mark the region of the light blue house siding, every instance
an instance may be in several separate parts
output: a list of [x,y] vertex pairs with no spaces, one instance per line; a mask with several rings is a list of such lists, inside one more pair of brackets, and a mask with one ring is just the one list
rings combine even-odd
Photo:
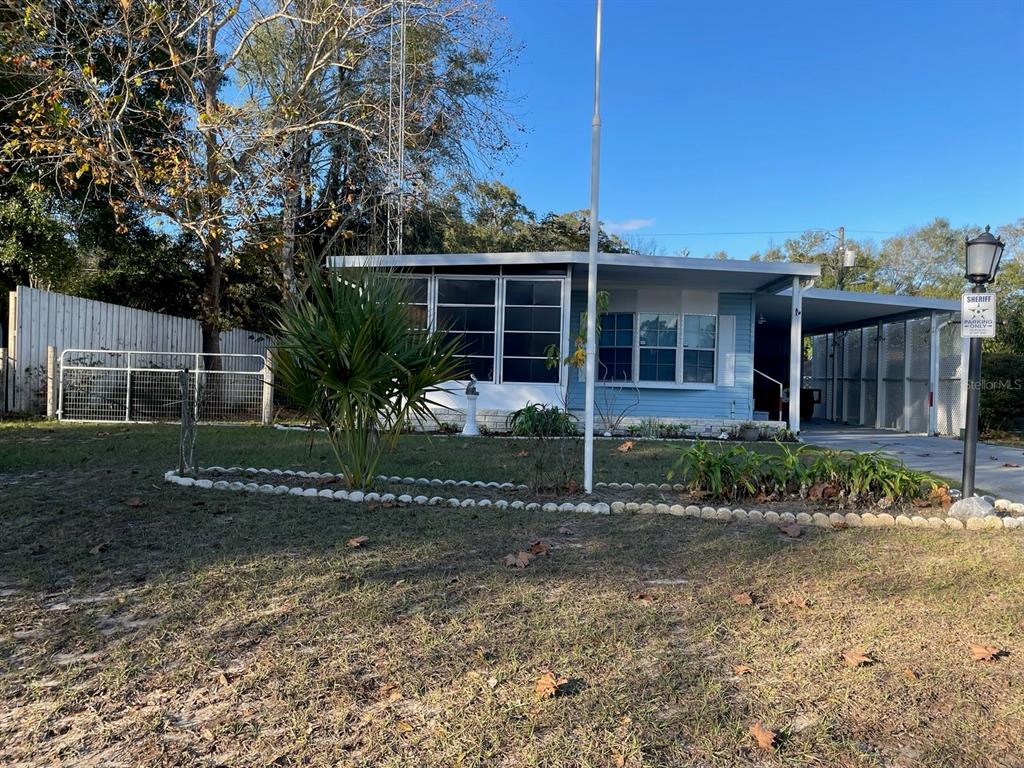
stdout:
[[[644,384],[608,387],[598,382],[595,396],[598,415],[608,410],[617,415],[628,409],[627,417],[687,420],[727,419],[750,420],[753,412],[753,360],[754,308],[753,295],[749,293],[720,293],[718,299],[718,315],[735,317],[735,345],[734,380],[731,386],[717,386],[713,389],[662,388],[645,387]],[[567,397],[568,408],[581,412],[584,408],[584,384],[576,370],[570,370]],[[570,342],[577,335],[581,314],[585,311],[586,295],[585,291],[572,291],[571,295]]]

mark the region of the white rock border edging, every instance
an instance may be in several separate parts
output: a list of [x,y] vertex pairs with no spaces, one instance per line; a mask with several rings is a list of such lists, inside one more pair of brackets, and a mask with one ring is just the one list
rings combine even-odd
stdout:
[[[1002,517],[995,515],[968,519],[965,523],[954,518],[893,515],[886,513],[798,513],[752,510],[725,507],[669,505],[663,502],[551,502],[547,503],[450,497],[446,499],[440,496],[380,494],[375,492],[306,488],[298,486],[233,482],[180,476],[174,469],[164,473],[164,480],[182,486],[239,492],[297,496],[328,501],[347,501],[351,503],[389,503],[405,506],[443,506],[466,508],[472,507],[586,514],[660,514],[722,522],[749,522],[776,525],[796,524],[831,529],[862,527],[906,527],[957,530],[1024,530],[1024,505],[1012,505],[1020,508],[1021,515]],[[377,480],[406,485],[438,487],[447,486],[488,488],[498,490],[526,490],[529,486],[492,482],[417,478],[380,475]],[[215,466],[201,471],[230,474],[269,475],[282,478],[337,479],[337,475],[330,473]],[[675,490],[666,484],[596,483],[597,488]],[[1016,512],[1011,506],[995,507]]]

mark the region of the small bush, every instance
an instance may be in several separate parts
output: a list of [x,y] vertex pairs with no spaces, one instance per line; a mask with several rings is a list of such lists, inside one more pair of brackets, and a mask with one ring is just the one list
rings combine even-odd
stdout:
[[506,425],[510,433],[515,436],[526,437],[548,437],[574,435],[577,431],[577,419],[570,413],[556,406],[548,406],[535,403],[530,404],[509,414],[506,420]]
[[897,503],[905,503],[926,495],[934,485],[926,474],[912,470],[875,452],[864,454],[815,449],[805,445],[791,447],[777,441],[778,453],[767,455],[739,445],[721,451],[699,440],[691,447],[683,450],[668,474],[669,481],[677,477],[690,492],[728,500],[760,496],[793,495],[812,488],[812,498],[842,497],[870,501],[888,498]]

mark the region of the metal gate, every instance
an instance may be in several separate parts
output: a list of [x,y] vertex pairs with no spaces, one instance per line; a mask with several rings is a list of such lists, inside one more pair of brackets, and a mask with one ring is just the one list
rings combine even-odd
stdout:
[[58,417],[63,421],[110,422],[176,422],[181,420],[181,395],[179,371],[188,370],[190,398],[194,403],[195,419],[201,422],[269,423],[271,417],[273,380],[264,355],[184,353],[124,350],[69,349],[62,352],[59,359]]

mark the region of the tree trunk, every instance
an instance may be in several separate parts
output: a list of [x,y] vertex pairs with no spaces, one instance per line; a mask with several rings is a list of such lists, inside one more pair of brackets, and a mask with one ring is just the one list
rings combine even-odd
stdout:
[[280,260],[282,297],[287,301],[299,295],[295,261],[298,220],[304,161],[303,152],[300,139],[293,137],[286,178],[282,211],[282,247]]
[[[202,338],[202,353],[220,355],[220,333],[222,329],[222,320],[220,307],[222,271],[221,266],[219,238],[204,247],[205,277],[200,305],[200,319]],[[206,359],[206,369],[218,370],[221,368],[219,356]]]

